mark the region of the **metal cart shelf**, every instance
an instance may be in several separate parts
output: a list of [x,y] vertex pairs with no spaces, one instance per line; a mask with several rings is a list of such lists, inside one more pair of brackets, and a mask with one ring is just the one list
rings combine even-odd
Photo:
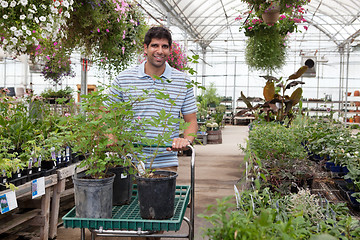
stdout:
[[[191,186],[176,186],[174,215],[172,218],[165,220],[150,220],[141,218],[137,195],[134,195],[129,205],[118,206],[114,206],[112,210],[112,219],[107,219],[79,218],[75,217],[75,207],[71,210],[62,218],[64,223],[64,228],[81,228],[81,239],[85,240],[85,229],[88,228],[91,232],[91,239],[95,239],[96,236],[115,237],[113,236],[154,237],[189,238],[188,239],[192,240],[194,236],[194,200],[195,158],[195,152],[193,146],[188,146],[192,149],[191,164]],[[161,233],[158,231],[176,231],[180,230],[181,225],[184,220],[188,225],[189,233],[187,234],[178,235]],[[189,204],[190,210],[190,220],[185,215],[186,209]],[[134,192],[137,193],[135,188]]]
[[134,230],[136,231],[140,229],[143,231],[178,231],[181,226],[182,220],[184,216],[189,199],[190,186],[176,186],[175,206],[174,215],[171,219],[163,220],[149,220],[141,218],[140,213],[137,195],[133,196],[129,205],[114,206],[112,210],[112,219],[99,219],[79,218],[75,217],[75,207],[63,217],[64,226],[67,228],[81,228],[98,229],[102,228],[104,230],[112,229],[129,230]]

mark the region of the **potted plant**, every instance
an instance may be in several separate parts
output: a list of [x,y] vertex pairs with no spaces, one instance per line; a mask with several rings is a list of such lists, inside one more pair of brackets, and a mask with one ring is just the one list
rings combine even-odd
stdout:
[[142,135],[140,128],[141,124],[132,120],[136,119],[132,110],[132,106],[136,100],[124,102],[120,101],[113,102],[109,100],[112,96],[105,94],[105,87],[99,87],[99,91],[93,92],[88,95],[84,95],[80,107],[79,113],[63,116],[59,124],[61,131],[59,134],[63,142],[73,143],[72,150],[84,156],[84,159],[80,163],[79,167],[86,167],[87,169],[84,173],[76,174],[74,176],[76,216],[84,218],[111,218],[111,214],[113,198],[113,182],[116,174],[110,172],[109,169],[116,166],[131,167],[133,163],[127,155],[140,151],[141,147],[134,146],[133,143],[137,143]]
[[267,188],[255,187],[255,189],[242,190],[237,196],[235,205],[233,198],[229,197],[218,200],[216,205],[210,205],[205,213],[200,215],[208,224],[203,230],[204,235],[210,239],[231,239],[238,240],[246,238],[247,239],[327,239],[332,240],[344,238],[354,239],[359,238],[360,234],[359,227],[359,221],[349,214],[349,209],[342,203],[330,203],[319,195],[312,194],[307,190],[302,190],[295,194],[283,196],[272,192]]
[[[47,56],[46,60],[47,60],[44,65],[41,72],[45,80],[45,81],[49,81],[53,86],[61,85],[63,80],[67,78],[70,78],[75,77],[75,73],[72,68],[71,64],[70,55],[63,51],[61,47],[54,49],[54,53],[51,57]],[[59,45],[61,44],[56,44]]]
[[44,90],[40,95],[43,98],[49,103],[52,104],[58,103],[69,102],[72,97],[73,90],[70,86],[66,86],[64,89],[56,90],[54,90],[50,88]]
[[84,56],[92,62],[97,64],[103,69],[109,72],[109,75],[114,75],[114,71],[119,72],[125,68],[133,59],[137,53],[141,50],[143,37],[147,29],[143,14],[140,10],[138,4],[128,0],[124,1],[119,0],[109,1],[100,1],[102,0],[88,1],[74,0],[73,9],[75,10],[70,12],[70,16],[66,21],[66,25],[64,28],[66,35],[61,41],[62,46],[72,52],[73,48],[78,48]]
[[274,189],[283,193],[289,192],[294,183],[298,186],[311,185],[311,179],[313,179],[314,172],[313,167],[314,163],[308,160],[306,151],[301,143],[303,139],[302,134],[301,126],[295,124],[291,125],[284,124],[280,124],[276,122],[262,122],[258,123],[254,123],[250,132],[249,133],[249,139],[247,144],[247,148],[241,148],[250,154],[248,158],[252,162],[251,165],[256,165],[257,160],[261,162],[261,171],[265,176],[266,180],[272,187]]
[[248,98],[247,99],[241,91],[241,96],[242,100],[247,104],[247,108],[242,110],[237,114],[241,115],[250,111],[258,118],[261,116],[267,121],[283,121],[287,119],[291,121],[295,115],[294,114],[294,106],[299,103],[302,95],[302,88],[298,88],[292,92],[290,96],[286,94],[286,90],[296,86],[300,84],[304,84],[304,82],[295,80],[300,78],[302,74],[306,72],[308,66],[301,66],[297,72],[289,76],[286,80],[278,79],[272,76],[261,76],[267,80],[265,87],[263,89],[263,94],[265,99],[265,103],[254,106],[253,107],[251,103]]
[[267,1],[261,0],[242,0],[240,1],[248,3],[249,7],[259,16],[261,16],[265,13],[273,12],[277,12],[280,14],[282,13],[296,16],[299,12],[303,12],[304,11],[303,6],[308,4],[311,0],[265,0]]
[[[245,57],[246,62],[251,69],[271,72],[281,68],[285,63],[286,49],[286,45],[288,34],[297,31],[297,23],[306,22],[302,15],[304,10],[301,6],[305,1],[282,0],[276,1],[267,1],[249,0],[251,1],[242,0],[248,2],[254,11],[250,11],[248,16],[239,30],[244,32],[245,36],[249,37],[246,42]],[[267,12],[273,12],[275,6],[279,9],[279,13],[284,13],[277,20],[270,23],[264,21],[262,15]],[[239,17],[236,19],[239,20],[243,18]]]
[[3,16],[0,20],[0,25],[3,27],[0,35],[0,44],[7,53],[13,57],[23,54],[32,54],[33,57],[41,55],[38,50],[39,42],[44,39],[51,39],[57,41],[64,33],[63,28],[65,21],[63,20],[69,17],[69,12],[72,11],[72,7],[73,1],[60,1],[62,0],[46,1],[29,0],[20,2],[12,1],[2,1],[2,6],[1,11]]

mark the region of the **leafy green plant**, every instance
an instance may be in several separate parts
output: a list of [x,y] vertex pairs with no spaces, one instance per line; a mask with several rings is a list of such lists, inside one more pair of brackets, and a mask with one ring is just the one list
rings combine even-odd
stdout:
[[[309,2],[305,0],[300,1],[292,0],[276,0],[272,1],[252,0],[242,0],[243,2],[247,2],[251,9],[248,16],[239,30],[244,30],[245,36],[249,37],[246,42],[245,57],[246,62],[251,69],[264,71],[268,73],[273,72],[281,68],[285,64],[286,50],[286,45],[289,34],[297,30],[297,24],[306,21],[303,17],[304,9],[301,7]],[[263,21],[263,14],[269,12],[273,11],[277,9],[279,13],[283,13],[276,23],[268,24]],[[242,19],[241,17],[237,17],[236,20]]]
[[274,32],[270,34],[263,34],[249,38],[246,40],[245,57],[246,64],[253,70],[259,70],[268,72],[272,72],[282,68],[284,66],[286,58],[286,46],[284,37]]
[[[250,171],[261,173],[266,182],[275,190],[284,193],[288,193],[291,189],[292,183],[299,185],[305,184],[307,179],[312,178],[314,173],[313,167],[314,163],[308,160],[306,151],[301,143],[302,141],[301,126],[295,125],[289,126],[285,124],[280,124],[276,122],[255,122],[252,126],[247,143],[246,147],[241,146],[241,149],[247,153],[246,158],[251,168],[256,168],[256,170],[250,169]],[[260,161],[262,165],[258,165]]]
[[[351,217],[346,211],[346,207],[342,204],[321,203],[321,199],[316,196],[312,195],[307,191],[301,191],[297,194],[289,196],[281,196],[266,189],[245,190],[241,192],[236,206],[230,197],[217,200],[217,205],[209,205],[206,212],[208,215],[202,214],[198,215],[203,218],[210,224],[203,228],[204,235],[212,239],[308,239],[316,239],[315,236],[333,236],[337,239],[346,237],[346,239],[355,239],[360,236],[359,225],[359,221]],[[303,207],[312,206],[306,212],[302,211]],[[298,202],[300,205],[295,206]]]
[[53,89],[49,88],[44,90],[40,95],[41,97],[46,98],[70,98],[72,97],[73,89],[69,86],[67,86],[63,89],[57,90],[57,91]]
[[134,56],[142,49],[142,40],[147,28],[143,15],[138,6],[135,2],[118,0],[112,1],[104,1],[100,0],[90,1],[74,0],[73,8],[74,8],[66,22],[66,37],[61,40],[62,46],[68,49],[79,49],[84,56],[92,62],[96,63],[103,69],[108,71],[111,75],[122,70],[137,57]]
[[258,118],[261,113],[266,121],[283,121],[287,118],[290,122],[294,117],[293,107],[300,102],[302,94],[302,88],[298,88],[292,92],[290,96],[286,94],[286,90],[296,86],[299,84],[304,84],[304,82],[295,80],[301,77],[303,73],[305,73],[308,67],[303,65],[297,72],[289,76],[286,80],[278,79],[272,76],[260,76],[267,80],[265,87],[263,89],[263,94],[265,99],[265,103],[252,106],[251,102],[244,95],[241,91],[241,96],[242,100],[246,103],[247,109],[242,110],[237,114],[241,115],[245,113],[250,111]]
[[[137,101],[141,101],[145,97],[141,97],[127,101],[110,101],[110,98],[117,97],[105,93],[105,87],[100,86],[98,91],[94,91],[87,95],[82,95],[83,99],[80,104],[79,114],[69,114],[61,118],[59,125],[61,131],[58,135],[61,141],[71,145],[73,151],[78,152],[86,157],[80,164],[81,167],[87,166],[87,173],[93,178],[102,178],[106,176],[109,168],[116,166],[132,166],[132,162],[126,154],[134,154],[140,151],[141,147],[132,144],[140,142],[143,134],[140,129],[142,122],[137,120],[132,109],[133,104]],[[115,154],[108,154],[108,152],[113,153]]]

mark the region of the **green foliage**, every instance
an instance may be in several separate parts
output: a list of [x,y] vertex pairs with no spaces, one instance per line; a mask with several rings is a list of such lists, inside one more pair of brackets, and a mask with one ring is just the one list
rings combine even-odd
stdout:
[[30,158],[37,158],[41,155],[43,160],[50,160],[50,150],[53,146],[57,151],[63,146],[57,137],[56,139],[56,134],[59,130],[57,127],[58,115],[50,111],[50,107],[42,101],[42,98],[35,96],[19,99],[4,96],[0,98],[0,141],[1,147],[0,166],[6,175],[11,176],[13,172],[28,166],[28,162]]
[[63,89],[57,90],[58,91],[49,88],[49,89],[44,90],[40,95],[41,97],[46,98],[70,98],[72,96],[73,90],[71,87],[67,86]]
[[303,129],[301,125],[293,124],[290,127],[286,122],[282,124],[278,122],[263,122],[254,122],[250,131],[247,146],[239,146],[246,154],[245,158],[248,163],[248,174],[255,178],[261,177],[271,188],[284,194],[289,193],[293,183],[300,185],[304,184],[306,180],[313,177],[314,173],[314,163],[308,159],[308,155],[303,145]]
[[[57,136],[65,143],[71,146],[73,151],[83,154],[86,158],[81,162],[80,166],[87,166],[87,173],[94,178],[101,178],[105,177],[109,168],[116,166],[131,166],[131,162],[127,155],[138,151],[140,149],[132,144],[138,142],[143,134],[140,128],[141,122],[135,120],[134,113],[132,107],[135,102],[145,99],[142,97],[128,101],[110,101],[110,99],[117,97],[105,93],[105,88],[99,87],[99,91],[94,91],[87,95],[83,95],[80,104],[79,114],[73,114],[65,116],[60,119],[59,126],[61,130]],[[115,154],[107,154],[108,151]]]
[[286,57],[286,42],[284,37],[275,31],[269,31],[265,32],[254,33],[254,36],[249,38],[246,40],[245,57],[246,64],[253,70],[268,72],[273,72],[283,67],[285,63]]
[[[240,115],[250,111],[258,118],[261,117],[268,121],[281,121],[288,120],[291,122],[295,116],[294,111],[294,106],[299,103],[302,95],[302,88],[298,88],[294,90],[290,96],[286,94],[286,90],[296,86],[300,84],[304,84],[304,82],[296,80],[307,70],[308,66],[301,66],[297,72],[289,76],[286,80],[278,79],[272,76],[260,76],[267,80],[265,87],[264,85],[263,93],[265,100],[265,104],[258,104],[257,106],[253,107],[248,98],[247,99],[241,91],[241,96],[242,100],[246,103],[248,109],[241,110],[239,113]],[[299,111],[301,114],[301,109]]]
[[70,18],[67,19],[66,27],[67,37],[62,40],[63,46],[69,49],[79,48],[83,54],[93,62],[96,62],[102,68],[113,74],[122,70],[137,57],[134,56],[142,49],[142,41],[147,29],[145,22],[144,17],[137,4],[129,1],[104,1],[100,0],[90,1],[74,0],[74,10],[70,14]]
[[199,215],[208,222],[211,226],[203,228],[204,235],[212,239],[221,239],[225,240],[240,239],[314,239],[318,236],[333,236],[337,239],[356,239],[360,236],[359,221],[354,219],[343,211],[345,207],[340,204],[331,204],[327,202],[322,205],[318,204],[322,200],[306,191],[301,191],[297,194],[289,196],[281,196],[266,189],[261,190],[257,189],[243,191],[239,197],[236,205],[232,202],[230,196],[221,200],[217,199],[217,205],[210,205],[207,210],[208,215],[203,214]]

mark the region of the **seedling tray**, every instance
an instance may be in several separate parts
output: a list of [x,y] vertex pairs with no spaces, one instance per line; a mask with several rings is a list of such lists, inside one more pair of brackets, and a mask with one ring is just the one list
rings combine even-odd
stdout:
[[68,212],[62,219],[64,223],[64,228],[79,228],[98,229],[101,227],[105,230],[127,230],[158,231],[179,231],[189,200],[190,186],[176,186],[174,215],[172,218],[165,220],[150,220],[141,218],[140,213],[137,194],[137,190],[134,190],[134,194],[129,205],[114,206],[112,210],[112,218],[110,219],[77,218],[76,215],[75,207]]

